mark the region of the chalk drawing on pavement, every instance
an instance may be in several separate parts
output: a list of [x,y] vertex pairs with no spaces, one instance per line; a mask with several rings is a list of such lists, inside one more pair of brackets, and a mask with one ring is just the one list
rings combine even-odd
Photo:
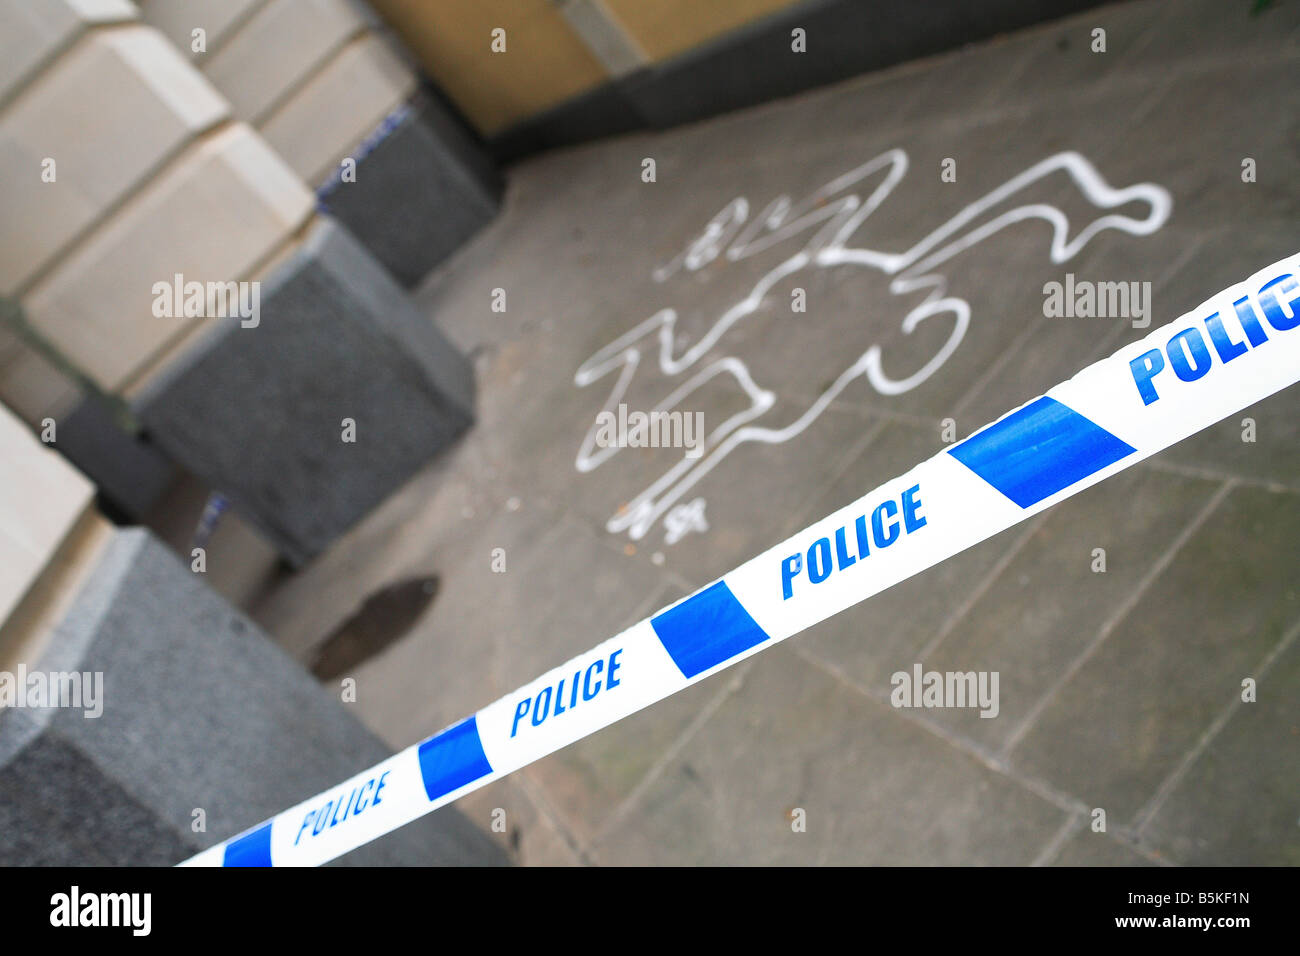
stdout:
[[[683,380],[652,407],[653,412],[671,410],[718,376],[730,376],[746,395],[750,405],[711,428],[704,440],[701,454],[683,457],[606,521],[607,531],[640,541],[662,517],[670,546],[691,530],[706,531],[705,499],[697,496],[685,505],[679,502],[730,454],[745,443],[782,444],[810,427],[845,388],[863,376],[876,391],[889,397],[911,391],[933,376],[959,347],[970,322],[971,308],[964,299],[948,294],[948,279],[936,269],[1011,224],[1037,219],[1051,225],[1050,259],[1055,265],[1069,261],[1094,237],[1109,228],[1140,237],[1156,232],[1167,220],[1173,204],[1168,190],[1149,182],[1118,189],[1111,187],[1083,155],[1064,151],[1040,161],[961,210],[903,253],[848,246],[851,237],[907,175],[908,157],[902,149],[891,149],[828,182],[798,203],[780,195],[753,217],[744,195],[729,201],[676,257],[653,272],[659,283],[682,271],[695,272],[722,256],[735,263],[811,231],[805,244],[762,276],[744,297],[726,309],[696,342],[675,355],[676,310],[662,308],[585,360],[575,374],[574,385],[585,388],[613,374],[617,378],[601,411],[613,412],[625,395],[641,363],[643,348],[653,348],[661,375]],[[863,351],[799,416],[781,426],[756,423],[778,402],[776,394],[755,382],[745,362],[733,355],[710,356],[730,329],[759,308],[765,296],[782,280],[804,269],[823,269],[846,264],[861,265],[892,277],[888,287],[893,296],[922,291],[926,297],[903,316],[899,329],[909,335],[925,320],[948,315],[952,330],[938,351],[914,374],[895,380],[885,373],[878,343]],[[1071,237],[1068,218],[1058,207],[1043,203],[1028,203],[993,212],[1031,185],[1059,171],[1069,176],[1084,198],[1100,210],[1113,210],[1138,200],[1150,208],[1143,219],[1110,211],[1098,216]],[[594,421],[579,449],[574,465],[581,474],[593,471],[621,449],[616,446],[597,447]],[[882,179],[865,197],[853,190],[875,173]]]

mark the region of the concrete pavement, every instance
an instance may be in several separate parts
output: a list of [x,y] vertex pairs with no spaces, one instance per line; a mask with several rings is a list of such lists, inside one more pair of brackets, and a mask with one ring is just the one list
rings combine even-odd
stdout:
[[[359,716],[395,748],[424,737],[639,619],[943,447],[946,419],[959,438],[1138,336],[1132,316],[1047,318],[1043,285],[1066,280],[1150,283],[1151,321],[1158,326],[1288,252],[1300,241],[1300,3],[1276,3],[1254,16],[1247,0],[1140,0],[667,133],[633,135],[542,156],[513,169],[502,216],[420,289],[418,302],[477,363],[477,427],[325,555],[293,577],[279,576],[252,601],[254,617],[302,660],[372,592],[399,579],[437,572],[442,590],[416,626],[357,670]],[[739,863],[1016,864],[1300,863],[1300,590],[1293,564],[1300,532],[1300,408],[1293,388],[794,639],[460,801],[485,830],[504,814],[503,844],[522,863]],[[673,478],[680,450],[624,449],[585,473],[574,465],[596,415],[612,398],[646,410],[688,380],[696,382],[675,407],[703,413],[708,429],[740,414],[773,431]],[[934,286],[860,263],[797,266],[772,279],[832,216],[866,208],[876,194],[880,205],[856,221],[850,245],[917,261],[957,243],[923,272],[969,308],[969,324],[950,354],[952,316],[902,326]],[[1116,208],[1147,232],[1100,227],[1067,259],[1051,259],[1052,227],[1040,216],[981,233],[1002,213],[1031,204],[1060,211],[1072,240],[1107,214],[1089,179],[1055,167],[998,195],[999,188],[1068,151],[1111,188],[1155,183],[1173,199],[1167,217],[1139,198]],[[919,663],[927,669],[1000,673],[1000,711],[894,709],[889,675]],[[628,354],[583,388],[574,374],[649,319],[626,390],[613,394]],[[874,345],[886,378],[904,382],[944,356],[923,380],[894,395],[843,371]],[[250,553],[246,539],[210,546],[209,567]],[[844,176],[893,150],[906,158],[881,168]],[[793,205],[783,221],[761,221],[781,195]],[[1258,701],[1241,702],[1244,679],[1256,681]],[[698,241],[714,215],[720,242]],[[790,309],[802,288],[807,312]]]

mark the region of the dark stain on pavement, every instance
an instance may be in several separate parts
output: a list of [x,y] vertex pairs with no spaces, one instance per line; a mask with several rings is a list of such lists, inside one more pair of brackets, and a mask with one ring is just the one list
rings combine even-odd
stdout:
[[311,670],[320,680],[332,680],[349,672],[405,635],[423,614],[436,596],[439,588],[439,578],[435,575],[412,578],[389,585],[367,597],[359,609],[324,640],[311,664]]

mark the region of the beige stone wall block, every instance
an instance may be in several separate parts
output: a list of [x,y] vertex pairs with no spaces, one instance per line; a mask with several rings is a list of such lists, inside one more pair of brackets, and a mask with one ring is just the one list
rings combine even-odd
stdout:
[[263,123],[261,130],[266,139],[307,183],[319,184],[333,167],[415,89],[416,77],[381,38],[367,32],[347,46]]
[[36,72],[76,38],[83,31],[93,24],[130,21],[138,16],[136,6],[128,0],[0,0],[0,101],[4,100],[33,78]]
[[[215,89],[155,29],[136,25],[89,33],[13,101],[0,117],[0,249],[0,290],[11,294],[22,289],[34,275],[196,135],[226,117],[229,107]],[[45,159],[53,160],[53,181],[44,181]]]
[[[141,13],[143,20],[159,30],[184,54],[193,61],[212,55],[257,8],[265,4],[268,0],[141,0]],[[206,53],[193,52],[193,30],[201,27],[205,32]]]
[[0,407],[0,622],[4,621],[36,580],[74,527],[91,506],[94,494],[93,484],[51,449],[42,444],[8,409]]
[[17,663],[25,663],[30,669],[39,661],[57,625],[64,619],[85,586],[114,533],[113,526],[95,510],[90,509],[73,528],[19,603],[6,618],[0,617],[0,670],[15,671]]
[[296,86],[301,83],[350,39],[365,28],[364,22],[345,0],[272,0],[248,19],[224,45],[201,64],[206,74],[231,102],[238,118],[257,124]]
[[31,292],[25,301],[28,322],[106,392],[120,392],[151,359],[206,318],[154,316],[155,283],[170,283],[178,272],[185,281],[223,282],[244,280],[306,220],[314,208],[314,195],[255,131],[243,124],[235,124],[205,138],[181,156],[130,201]]

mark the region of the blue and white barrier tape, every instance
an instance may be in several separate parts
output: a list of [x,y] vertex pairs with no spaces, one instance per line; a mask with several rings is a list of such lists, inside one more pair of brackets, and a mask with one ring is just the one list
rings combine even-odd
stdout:
[[1033,515],[1300,379],[1300,259],[1299,255],[1286,258],[1111,356],[755,558],[702,589],[417,745],[186,861],[187,865],[316,865],[324,863],[750,656]]

